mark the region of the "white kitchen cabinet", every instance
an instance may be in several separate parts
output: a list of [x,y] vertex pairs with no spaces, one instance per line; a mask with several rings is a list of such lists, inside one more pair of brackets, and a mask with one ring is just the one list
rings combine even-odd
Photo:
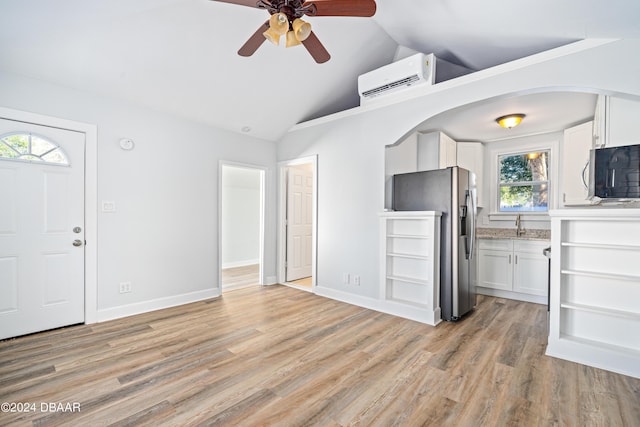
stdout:
[[549,246],[548,242],[542,241],[499,239],[478,239],[478,279],[477,292],[481,294],[526,301],[546,304],[548,281],[548,259],[542,254],[543,249]]
[[552,223],[552,261],[550,305],[550,330],[546,354],[552,356],[640,378],[640,242],[640,210],[636,209],[590,209],[559,210],[550,212]]
[[442,132],[430,132],[428,133],[418,133],[417,156],[417,170],[421,171],[441,169],[457,165],[457,142]]
[[594,139],[596,147],[609,147],[629,145],[638,143],[638,134],[640,134],[640,122],[637,117],[640,117],[640,102],[613,96],[599,95],[594,118],[595,124],[593,130]]
[[588,192],[589,168],[589,163],[590,151],[593,146],[593,120],[565,130],[562,145],[560,193],[560,199],[562,206],[589,205]]
[[415,212],[403,211],[401,212],[386,212],[381,215],[381,275],[380,288],[381,310],[396,315],[434,325],[441,321],[440,298],[440,212],[426,211]]
[[457,142],[457,157],[456,162],[459,167],[472,171],[476,177],[476,182],[478,206],[481,207],[486,207],[483,188],[484,162],[484,144],[477,142]]
[[546,298],[548,294],[548,259],[543,253],[544,248],[550,247],[550,242],[544,242],[520,240],[513,240],[514,247],[513,284],[513,292],[542,296]]
[[478,286],[488,288],[509,291],[513,290],[513,269],[512,265],[513,249],[513,244],[511,240],[495,239],[480,239],[478,242]]

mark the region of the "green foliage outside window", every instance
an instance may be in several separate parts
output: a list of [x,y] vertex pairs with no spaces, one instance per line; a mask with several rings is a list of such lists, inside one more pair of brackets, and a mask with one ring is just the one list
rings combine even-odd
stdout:
[[68,160],[60,147],[51,141],[39,136],[28,133],[15,133],[6,135],[0,137],[0,159],[49,163],[47,164],[68,165]]
[[548,211],[548,171],[549,151],[542,151],[522,154],[498,156],[499,170],[499,195],[500,199],[499,210],[520,212],[525,211]]

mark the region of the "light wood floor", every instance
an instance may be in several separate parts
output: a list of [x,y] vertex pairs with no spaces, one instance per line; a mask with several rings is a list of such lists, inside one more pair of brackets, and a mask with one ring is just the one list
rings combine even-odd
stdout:
[[312,287],[312,277],[305,277],[307,278],[303,278],[290,282],[290,284],[301,287],[309,289],[313,288]]
[[[433,327],[334,301],[303,291],[277,285],[236,290],[216,299],[93,325],[78,326],[0,342],[0,402],[37,403],[36,413],[0,413],[0,425],[136,426],[140,425],[319,426],[415,426],[639,426],[640,416],[640,380],[544,356],[546,323],[545,306],[480,296],[477,310],[462,321]],[[40,412],[40,402],[80,403],[80,413]]]
[[222,289],[225,291],[242,288],[259,284],[259,264],[254,264],[245,266],[228,268],[222,269]]

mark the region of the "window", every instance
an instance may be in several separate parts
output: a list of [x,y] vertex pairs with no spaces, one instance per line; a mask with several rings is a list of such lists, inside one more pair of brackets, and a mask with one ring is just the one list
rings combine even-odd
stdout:
[[69,165],[68,159],[62,149],[57,145],[51,141],[42,137],[28,133],[11,133],[0,137],[0,160],[12,160],[17,161],[40,162],[61,165]]
[[549,151],[538,151],[529,153],[498,155],[499,195],[499,212],[548,212],[549,182],[548,177]]

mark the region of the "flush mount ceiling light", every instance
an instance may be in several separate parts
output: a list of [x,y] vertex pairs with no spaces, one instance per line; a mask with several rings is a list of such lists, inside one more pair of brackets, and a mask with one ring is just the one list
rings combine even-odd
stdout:
[[304,15],[316,17],[325,16],[370,17],[374,15],[376,10],[376,0],[226,0],[212,0],[217,1],[258,8],[267,10],[271,16],[269,20],[260,26],[257,30],[238,51],[239,56],[251,56],[266,39],[277,45],[280,43],[280,36],[285,36],[285,46],[290,47],[302,44],[312,56],[317,63],[324,63],[330,59],[330,55],[313,32],[310,24],[301,19]]
[[520,124],[526,114],[511,114],[509,115],[502,116],[496,119],[496,121],[501,127],[505,128],[510,129]]

